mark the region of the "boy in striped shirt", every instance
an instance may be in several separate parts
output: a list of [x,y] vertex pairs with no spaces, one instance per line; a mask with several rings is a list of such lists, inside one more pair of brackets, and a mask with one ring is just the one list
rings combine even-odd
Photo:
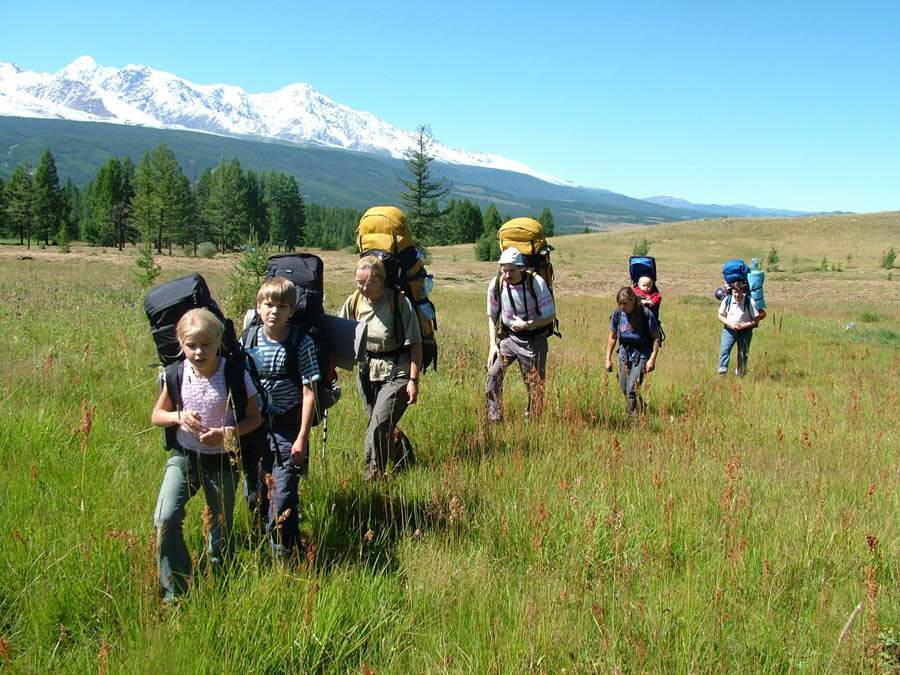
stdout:
[[[276,277],[265,281],[257,293],[257,310],[260,320],[254,340],[247,341],[255,346],[249,348],[269,402],[271,426],[269,437],[269,450],[262,458],[262,474],[272,476],[267,526],[275,556],[288,560],[300,544],[298,510],[298,488],[300,479],[307,474],[309,459],[308,450],[310,429],[316,403],[312,384],[320,378],[313,339],[307,334],[298,340],[298,326],[288,322],[296,307],[296,289],[290,280]],[[266,501],[266,487],[262,487],[262,503]]]

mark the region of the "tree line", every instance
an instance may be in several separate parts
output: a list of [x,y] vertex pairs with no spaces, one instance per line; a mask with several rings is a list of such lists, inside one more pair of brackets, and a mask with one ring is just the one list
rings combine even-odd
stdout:
[[[219,251],[234,250],[253,240],[286,251],[302,246],[334,250],[354,246],[361,209],[305,203],[296,178],[282,172],[259,173],[251,169],[244,170],[236,157],[189,179],[172,150],[162,142],[156,149],[146,152],[136,166],[130,157],[109,159],[81,189],[68,179],[61,184],[51,150],[45,149],[35,170],[25,163],[17,166],[6,184],[0,178],[0,233],[30,247],[32,242],[64,246],[77,239],[90,245],[121,248],[143,241],[159,253],[176,247],[194,256],[205,241]],[[411,180],[400,179],[399,200],[406,210],[416,240],[423,246],[476,243],[476,256],[483,259],[495,258],[491,244],[503,219],[492,203],[485,212],[470,200],[445,199],[449,189],[442,180],[433,180],[427,127],[419,127],[419,144],[406,155]],[[553,216],[546,207],[539,217],[548,235],[553,235]],[[477,254],[483,248],[486,256]]]

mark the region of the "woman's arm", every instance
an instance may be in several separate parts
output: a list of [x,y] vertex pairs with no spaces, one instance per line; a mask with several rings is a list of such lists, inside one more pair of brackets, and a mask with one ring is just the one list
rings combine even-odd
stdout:
[[617,333],[614,331],[610,331],[609,337],[606,350],[605,367],[607,372],[612,372],[612,362],[611,360],[612,352],[615,346],[617,338]]

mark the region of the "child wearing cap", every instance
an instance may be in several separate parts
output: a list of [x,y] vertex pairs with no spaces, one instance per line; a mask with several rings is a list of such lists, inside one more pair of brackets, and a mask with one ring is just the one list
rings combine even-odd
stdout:
[[489,284],[487,295],[487,312],[489,319],[489,352],[487,365],[486,392],[488,418],[492,423],[502,420],[502,393],[503,381],[507,367],[514,361],[518,362],[528,393],[528,402],[525,412],[526,417],[539,414],[542,406],[547,350],[547,338],[555,317],[554,301],[546,282],[538,275],[524,268],[522,254],[514,248],[508,248],[502,252],[499,260],[500,272]]

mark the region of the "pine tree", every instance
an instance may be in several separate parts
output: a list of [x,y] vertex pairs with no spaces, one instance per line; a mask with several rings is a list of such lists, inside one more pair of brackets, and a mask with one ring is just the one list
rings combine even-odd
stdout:
[[34,185],[36,200],[36,225],[35,234],[36,238],[43,238],[45,244],[49,245],[51,237],[58,232],[62,211],[62,197],[55,160],[47,147],[42,153],[38,167],[34,175]]
[[303,245],[305,241],[306,217],[305,206],[295,178],[281,172],[276,173],[273,171],[265,176],[265,189],[266,205],[271,224],[270,229],[270,243],[288,250],[293,250],[299,245]]
[[6,203],[5,184],[1,176],[0,179],[0,234],[6,234],[8,230],[8,226],[6,216]]
[[37,201],[34,180],[30,168],[26,165],[18,165],[14,171],[5,189],[6,195],[6,212],[11,234],[19,236],[20,244],[26,244],[30,250],[32,234],[37,222]]
[[541,224],[544,230],[545,236],[548,237],[554,236],[555,230],[555,221],[549,207],[545,207],[537,219]]
[[67,178],[62,190],[63,211],[62,214],[63,223],[66,229],[67,237],[69,241],[78,237],[80,232],[80,223],[82,207],[81,202],[81,193],[71,179]]
[[191,207],[191,196],[189,183],[174,154],[163,142],[154,151],[145,153],[135,173],[134,184],[134,197],[132,201],[132,216],[134,224],[139,228],[145,240],[154,242],[157,253],[161,253],[164,243],[170,247],[174,240],[182,242],[186,240]]
[[203,215],[211,225],[220,250],[224,252],[246,240],[248,232],[247,209],[247,188],[245,179],[238,159],[234,158],[228,165],[222,160],[219,166],[212,172],[209,195]]
[[449,190],[446,179],[433,180],[431,163],[435,160],[429,153],[433,141],[430,128],[425,125],[417,127],[414,145],[406,154],[405,165],[412,178],[400,181],[404,189],[399,194],[400,200],[406,208],[406,215],[413,235],[417,241],[426,245],[432,243],[435,239],[442,215],[440,203]]
[[91,224],[89,230],[91,237],[88,241],[91,245],[116,246],[122,251],[129,234],[131,207],[131,186],[125,175],[123,165],[118,158],[111,158],[97,173],[91,195]]
[[501,252],[497,235],[499,229],[503,221],[495,205],[492,202],[488,207],[483,218],[483,233],[478,239],[475,244],[475,255],[477,260],[486,261],[494,261],[498,260]]

